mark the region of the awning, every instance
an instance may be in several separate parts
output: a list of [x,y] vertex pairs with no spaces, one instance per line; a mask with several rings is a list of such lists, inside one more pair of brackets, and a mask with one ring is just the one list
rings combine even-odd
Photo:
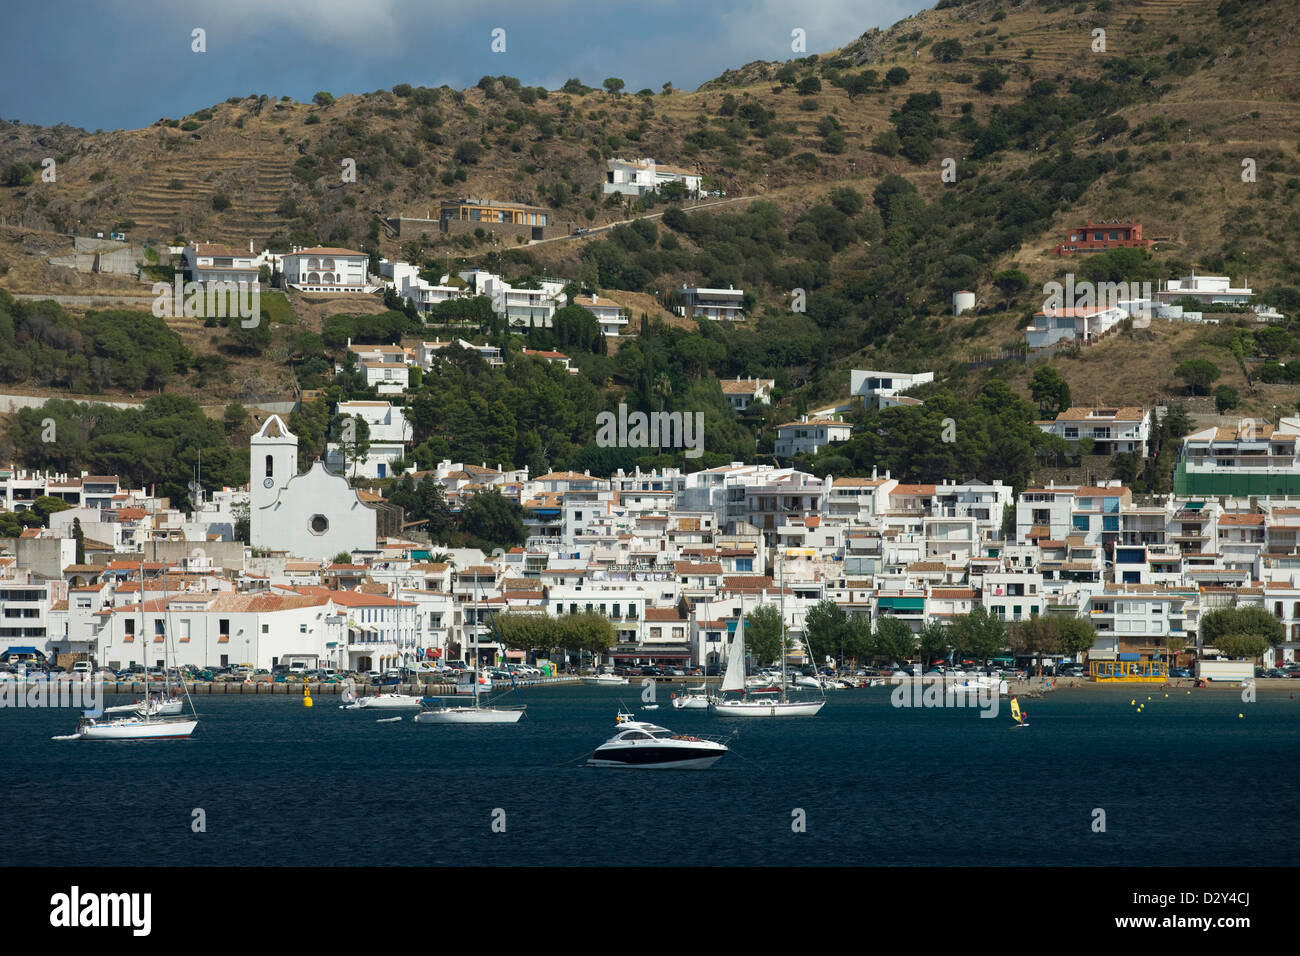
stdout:
[[30,654],[43,656],[42,652],[38,651],[34,646],[11,646],[2,653],[7,654]]

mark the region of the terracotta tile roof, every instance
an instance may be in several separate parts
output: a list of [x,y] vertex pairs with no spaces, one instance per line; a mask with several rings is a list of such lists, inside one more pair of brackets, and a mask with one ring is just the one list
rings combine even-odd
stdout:
[[1126,421],[1141,421],[1146,413],[1141,407],[1133,406],[1118,407],[1112,406],[1096,406],[1094,407],[1073,407],[1062,412],[1058,415],[1056,421],[1106,420],[1111,419]]

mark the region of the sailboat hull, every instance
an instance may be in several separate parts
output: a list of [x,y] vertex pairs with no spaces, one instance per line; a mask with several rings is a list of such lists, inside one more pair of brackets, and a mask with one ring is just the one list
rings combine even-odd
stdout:
[[197,719],[167,720],[127,718],[123,720],[117,720],[92,724],[80,730],[77,736],[89,740],[134,740],[181,739],[191,737],[198,724]]
[[354,703],[345,707],[344,709],[414,709],[419,707],[421,698],[409,695],[389,694],[382,694],[377,696],[363,697]]
[[466,724],[514,724],[523,716],[524,708],[499,708],[462,706],[424,711],[414,717],[415,722],[423,723]]
[[673,698],[672,702],[675,709],[689,709],[706,710],[709,706],[709,698],[702,696],[695,696],[681,696]]
[[760,717],[789,717],[814,716],[824,707],[825,701],[810,702],[750,700],[739,700],[735,701],[714,701],[711,706],[714,712],[721,716]]

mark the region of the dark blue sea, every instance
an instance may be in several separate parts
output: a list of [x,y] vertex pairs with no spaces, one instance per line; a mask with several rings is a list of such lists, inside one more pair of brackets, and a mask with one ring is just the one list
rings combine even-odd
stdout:
[[[74,729],[76,710],[0,709],[1,800],[10,833],[0,844],[0,865],[651,865],[1294,865],[1300,858],[1300,839],[1287,811],[1300,789],[1300,699],[1266,689],[1246,705],[1237,692],[1099,688],[1063,689],[1027,703],[1031,726],[1014,730],[1005,708],[995,720],[970,709],[896,709],[886,688],[835,691],[817,718],[738,721],[671,709],[663,687],[658,711],[640,711],[639,688],[565,687],[526,689],[527,716],[518,725],[465,727],[376,722],[381,713],[339,710],[337,697],[319,696],[310,710],[296,696],[194,697],[203,722],[192,740],[110,743],[50,740]],[[740,726],[730,753],[711,770],[670,772],[588,768],[572,761],[613,735],[619,701],[679,733],[727,733]],[[206,832],[191,831],[194,808],[205,810]],[[492,830],[496,810],[504,810],[505,833]],[[1105,832],[1093,832],[1096,809],[1105,812]],[[802,809],[807,829],[794,832],[794,811]]]

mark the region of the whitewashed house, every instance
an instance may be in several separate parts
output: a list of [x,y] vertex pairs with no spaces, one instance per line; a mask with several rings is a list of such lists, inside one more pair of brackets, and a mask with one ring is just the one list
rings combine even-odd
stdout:
[[1123,308],[1115,307],[1085,308],[1066,307],[1041,311],[1034,315],[1030,326],[1026,327],[1026,341],[1030,349],[1044,348],[1062,342],[1075,342],[1086,345],[1112,331],[1128,314]]
[[364,253],[336,247],[314,247],[309,249],[297,249],[282,257],[284,281],[287,286],[307,292],[369,292],[368,277],[368,256]]
[[405,458],[407,444],[411,438],[411,426],[405,416],[405,410],[388,402],[369,401],[338,402],[335,413],[340,416],[359,417],[366,422],[369,430],[369,448],[363,459],[355,462],[348,460],[345,448],[338,442],[328,442],[325,463],[330,470],[359,478],[384,478],[393,475],[392,461]]
[[837,419],[822,418],[808,419],[805,415],[803,419],[778,426],[774,452],[777,457],[787,458],[802,454],[814,454],[822,448],[829,444],[847,441],[851,437],[852,425]]
[[623,334],[629,323],[629,313],[620,304],[607,298],[603,299],[599,294],[593,293],[590,297],[576,296],[573,303],[593,313],[599,323],[602,333],[607,336],[617,336]]
[[615,158],[607,161],[607,168],[603,191],[606,195],[615,193],[639,197],[658,190],[667,183],[676,181],[684,184],[688,194],[696,194],[700,191],[702,178],[699,172],[676,166],[656,163],[653,159],[627,160]]
[[934,381],[934,372],[909,373],[867,370],[851,370],[850,391],[852,396],[862,398],[865,405],[884,404],[883,399],[896,397],[919,385]]

